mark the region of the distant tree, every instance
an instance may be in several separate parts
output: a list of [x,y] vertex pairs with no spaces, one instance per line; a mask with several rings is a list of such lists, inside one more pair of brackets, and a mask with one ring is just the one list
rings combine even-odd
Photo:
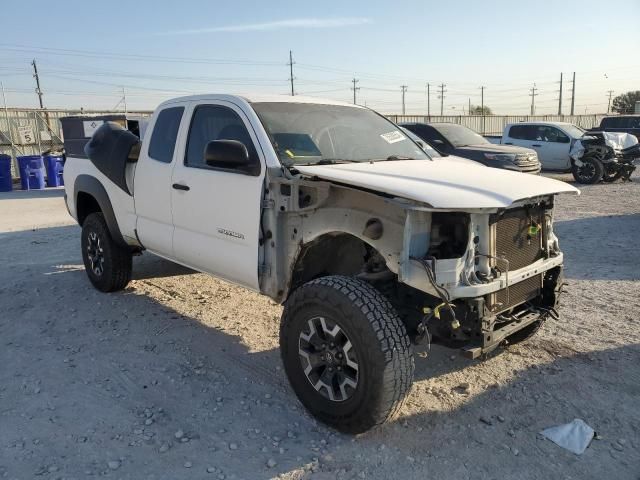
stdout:
[[616,96],[613,100],[612,103],[612,111],[619,113],[633,113],[636,101],[640,101],[640,90],[632,91]]
[[473,106],[472,104],[469,115],[491,115],[493,114],[491,108],[485,105],[484,107],[480,106]]

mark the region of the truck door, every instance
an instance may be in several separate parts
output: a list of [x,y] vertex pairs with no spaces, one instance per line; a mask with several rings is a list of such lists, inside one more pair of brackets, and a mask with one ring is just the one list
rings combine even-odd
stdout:
[[168,106],[157,112],[154,122],[145,136],[151,135],[149,142],[143,142],[143,146],[136,168],[134,179],[134,197],[136,216],[136,228],[138,237],[146,249],[169,258],[173,258],[172,238],[174,229],[173,224],[171,202],[171,182],[176,152],[176,142],[184,114],[185,106]]
[[532,147],[537,150],[540,159],[544,158],[543,169],[560,170],[568,168],[570,164],[569,159],[570,139],[566,134],[556,127],[547,125],[541,125],[537,127],[535,140],[532,144]]
[[[258,256],[262,190],[265,167],[255,133],[246,116],[239,107],[228,101],[193,102],[189,107],[190,125],[184,147],[174,169],[171,190],[174,229],[173,242],[176,259],[184,264],[254,290],[258,290]],[[206,144],[212,140],[238,140],[246,146],[251,160],[262,166],[257,174],[249,174],[241,169],[212,167],[205,163],[204,154]]]

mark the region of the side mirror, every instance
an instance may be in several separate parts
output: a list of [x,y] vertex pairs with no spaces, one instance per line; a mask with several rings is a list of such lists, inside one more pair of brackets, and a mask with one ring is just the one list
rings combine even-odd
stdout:
[[247,148],[243,143],[236,140],[215,140],[207,143],[205,147],[204,156],[205,163],[212,167],[221,168],[238,169],[243,170],[243,167],[249,167],[251,162]]
[[440,139],[436,139],[432,140],[432,142],[439,147],[444,147],[445,145],[444,141]]

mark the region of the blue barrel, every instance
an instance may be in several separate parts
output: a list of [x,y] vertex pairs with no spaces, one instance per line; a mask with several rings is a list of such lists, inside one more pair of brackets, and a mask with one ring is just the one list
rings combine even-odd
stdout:
[[0,154],[0,192],[5,192],[12,191],[12,186],[11,167],[12,157],[8,155]]
[[64,185],[63,176],[63,158],[59,156],[54,156],[48,155],[43,157],[44,162],[47,174],[47,187],[58,187]]
[[21,186],[23,190],[38,189],[45,189],[45,171],[43,159],[40,155],[33,155],[29,156],[17,156],[21,182]]

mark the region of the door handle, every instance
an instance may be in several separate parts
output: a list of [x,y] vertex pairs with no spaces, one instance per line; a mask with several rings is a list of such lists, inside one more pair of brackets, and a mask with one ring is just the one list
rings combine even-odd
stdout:
[[177,190],[188,191],[190,190],[190,187],[186,185],[177,183],[173,183],[172,187]]
[[535,147],[541,147],[541,145],[539,144],[533,144],[530,146]]

